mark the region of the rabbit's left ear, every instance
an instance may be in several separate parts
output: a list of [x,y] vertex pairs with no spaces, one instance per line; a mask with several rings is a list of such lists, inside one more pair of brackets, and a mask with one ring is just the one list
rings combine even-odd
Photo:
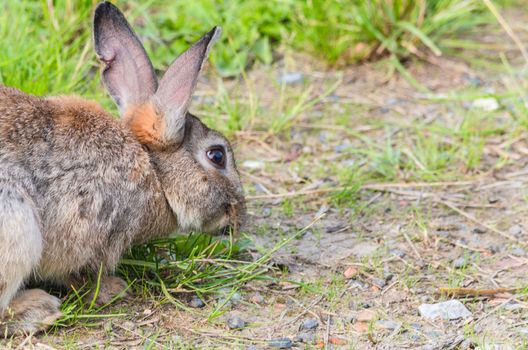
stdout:
[[190,48],[178,57],[171,65],[161,80],[157,91],[154,97],[154,101],[157,107],[162,113],[162,117],[165,127],[163,138],[169,143],[178,144],[182,141],[184,132],[185,118],[200,71],[212,45],[217,40],[221,33],[221,27],[215,27]]
[[99,59],[106,64],[102,74],[103,81],[107,89],[123,114],[128,107],[145,103],[153,96],[157,88],[157,79],[152,65],[140,41],[119,9],[109,2],[104,1],[96,7],[93,27],[95,48]]

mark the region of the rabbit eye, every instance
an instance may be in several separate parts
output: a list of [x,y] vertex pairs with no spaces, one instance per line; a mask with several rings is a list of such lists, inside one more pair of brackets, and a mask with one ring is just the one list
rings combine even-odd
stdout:
[[209,161],[215,166],[222,169],[225,168],[225,153],[223,147],[219,146],[214,146],[207,150],[206,154]]

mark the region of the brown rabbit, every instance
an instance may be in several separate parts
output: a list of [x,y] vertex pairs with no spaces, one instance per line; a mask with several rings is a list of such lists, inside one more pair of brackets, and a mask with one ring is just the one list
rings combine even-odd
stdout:
[[[112,4],[105,2],[96,7],[94,19],[94,41],[98,56],[105,64],[102,74],[104,84],[120,109],[122,120],[115,119],[97,104],[77,97],[37,98],[11,88],[0,86],[0,322],[2,335],[8,335],[18,331],[33,332],[43,329],[60,316],[60,300],[39,289],[22,289],[25,281],[49,281],[67,286],[74,285],[97,273],[102,265],[107,273],[112,272],[124,251],[133,243],[142,242],[178,231],[198,230],[212,231],[241,223],[245,210],[243,191],[229,142],[219,133],[210,129],[187,111],[199,72],[211,46],[220,33],[220,28],[215,28],[174,61],[159,83],[147,54],[121,12]],[[116,277],[103,277],[99,302],[105,302],[124,290],[126,283]]]

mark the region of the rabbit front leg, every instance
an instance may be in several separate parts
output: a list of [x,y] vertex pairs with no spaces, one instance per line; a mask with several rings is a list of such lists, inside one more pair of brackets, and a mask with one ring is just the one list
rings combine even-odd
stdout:
[[0,338],[19,332],[32,333],[46,328],[56,320],[60,315],[59,307],[60,303],[59,299],[37,289],[21,291],[24,282],[38,265],[42,251],[42,237],[39,225],[39,218],[33,202],[25,190],[14,182],[0,181]]
[[[88,283],[91,285],[91,289],[89,293],[87,293],[84,299],[87,303],[91,303],[95,296],[95,305],[99,307],[108,304],[117,299],[126,297],[129,285],[122,279],[116,276],[111,276],[105,275],[101,277],[98,288],[96,282]],[[71,288],[78,291],[88,284],[85,278],[76,277],[69,280],[69,284]],[[97,277],[94,277],[93,281],[97,281]]]

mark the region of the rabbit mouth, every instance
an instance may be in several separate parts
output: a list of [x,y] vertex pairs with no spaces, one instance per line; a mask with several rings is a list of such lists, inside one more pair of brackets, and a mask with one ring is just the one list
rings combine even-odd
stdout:
[[223,209],[218,217],[209,224],[206,231],[214,235],[228,235],[230,234],[237,235],[240,228],[244,223],[245,211],[245,207],[242,202],[237,201],[231,203],[225,204]]

